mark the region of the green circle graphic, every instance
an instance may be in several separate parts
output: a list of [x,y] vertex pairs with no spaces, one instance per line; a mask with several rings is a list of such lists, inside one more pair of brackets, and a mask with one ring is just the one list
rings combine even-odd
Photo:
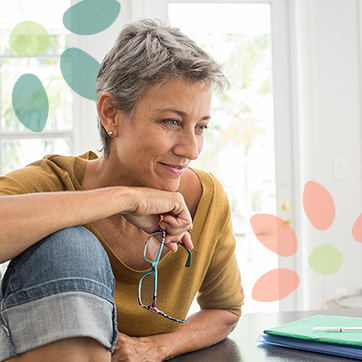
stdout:
[[314,271],[322,275],[330,275],[335,273],[339,270],[342,265],[343,261],[343,253],[336,247],[330,244],[325,244],[319,246],[314,249],[310,255],[308,260],[309,264]]
[[40,24],[36,22],[30,21],[26,21],[20,23],[14,27],[10,35],[9,42],[11,47],[20,55],[26,57],[30,57],[38,55],[46,51],[49,45],[50,41],[50,36],[46,29]]

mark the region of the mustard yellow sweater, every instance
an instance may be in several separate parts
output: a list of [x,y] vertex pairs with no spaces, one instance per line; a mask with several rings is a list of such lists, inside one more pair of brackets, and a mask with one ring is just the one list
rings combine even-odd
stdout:
[[[211,174],[193,169],[201,181],[203,192],[193,222],[193,228],[190,234],[195,247],[192,253],[192,264],[190,268],[185,268],[187,254],[182,247],[175,253],[168,253],[159,263],[157,307],[172,317],[185,319],[193,299],[197,294],[197,301],[202,309],[225,309],[240,317],[244,296],[234,251],[235,241],[232,230],[228,200],[221,185]],[[6,195],[42,192],[71,191],[80,191],[85,170],[87,159],[93,159],[97,157],[92,151],[78,157],[50,155],[20,170],[14,171],[0,178],[0,195]],[[145,310],[139,306],[137,298],[138,282],[144,271],[133,270],[125,265],[118,259],[92,224],[84,225],[97,236],[108,254],[116,280],[115,299],[119,331],[131,336],[144,336],[153,334],[171,332],[182,325]]]

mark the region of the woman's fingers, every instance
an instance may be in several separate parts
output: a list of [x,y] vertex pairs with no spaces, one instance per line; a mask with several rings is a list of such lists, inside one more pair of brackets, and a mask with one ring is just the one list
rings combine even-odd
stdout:
[[181,241],[188,249],[192,250],[194,247],[193,242],[192,242],[190,234],[187,231],[182,238]]
[[144,188],[133,188],[130,193],[133,201],[134,207],[121,214],[131,223],[149,233],[153,232],[160,228],[166,229],[166,236],[165,245],[171,250],[177,252],[177,245],[181,240],[188,249],[193,249],[191,238],[188,232],[192,229],[192,218],[182,194],[175,192],[171,192],[154,189]]
[[166,247],[167,246],[173,251],[177,251],[177,242],[178,244],[181,240],[187,248],[192,249],[194,247],[192,242],[191,237],[188,231],[192,229],[192,223],[187,220],[178,219],[171,215],[164,215],[161,224],[160,222],[161,227],[165,229],[167,233],[165,243]]
[[134,188],[130,194],[134,205],[131,209],[123,212],[122,213],[125,218],[136,226],[141,228],[147,232],[151,232],[156,231],[159,225],[166,229],[167,233],[175,236],[176,234],[181,239],[184,233],[188,231],[192,228],[192,218],[182,195],[177,192],[172,192],[143,188]]
[[191,219],[187,219],[178,217],[168,214],[164,215],[163,214],[162,220],[160,223],[161,227],[165,228],[168,234],[175,235],[180,235],[191,230],[193,226],[192,223]]

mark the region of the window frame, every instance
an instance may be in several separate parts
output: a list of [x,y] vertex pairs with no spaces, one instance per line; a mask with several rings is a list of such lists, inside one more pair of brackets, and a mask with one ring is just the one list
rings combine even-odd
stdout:
[[[71,128],[64,130],[44,130],[40,132],[34,132],[28,129],[22,130],[7,130],[2,127],[2,119],[0,114],[0,174],[3,174],[3,149],[2,145],[4,141],[37,139],[46,140],[68,139],[70,143],[69,155],[79,155],[91,149],[96,153],[100,149],[100,145],[97,127],[97,119],[96,102],[85,99],[74,92],[64,81],[64,87],[67,87],[72,94],[73,99],[72,106],[73,123]],[[89,43],[93,43],[91,39],[74,34],[70,32],[70,47],[76,47],[81,49],[89,47]],[[33,58],[53,58],[60,59],[61,53],[55,54],[42,54],[31,57]],[[22,56],[14,54],[15,55],[0,55],[0,63],[3,59],[22,58]],[[0,85],[0,107],[2,107],[2,90]],[[77,4],[77,0],[70,0],[70,6]],[[98,60],[103,58],[104,54],[97,54]],[[0,70],[0,82],[2,74]]]

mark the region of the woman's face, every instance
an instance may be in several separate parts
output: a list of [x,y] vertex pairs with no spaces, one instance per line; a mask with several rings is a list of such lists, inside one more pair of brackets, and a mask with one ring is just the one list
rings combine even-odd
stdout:
[[116,152],[119,165],[119,176],[122,184],[126,185],[151,187],[175,192],[179,188],[180,179],[191,160],[195,160],[199,155],[203,146],[204,132],[208,125],[210,118],[211,91],[207,83],[190,83],[183,79],[175,79],[166,82],[162,85],[152,86],[136,104],[133,115],[127,116],[119,110],[119,119],[117,131],[117,137],[112,140],[111,153]]

